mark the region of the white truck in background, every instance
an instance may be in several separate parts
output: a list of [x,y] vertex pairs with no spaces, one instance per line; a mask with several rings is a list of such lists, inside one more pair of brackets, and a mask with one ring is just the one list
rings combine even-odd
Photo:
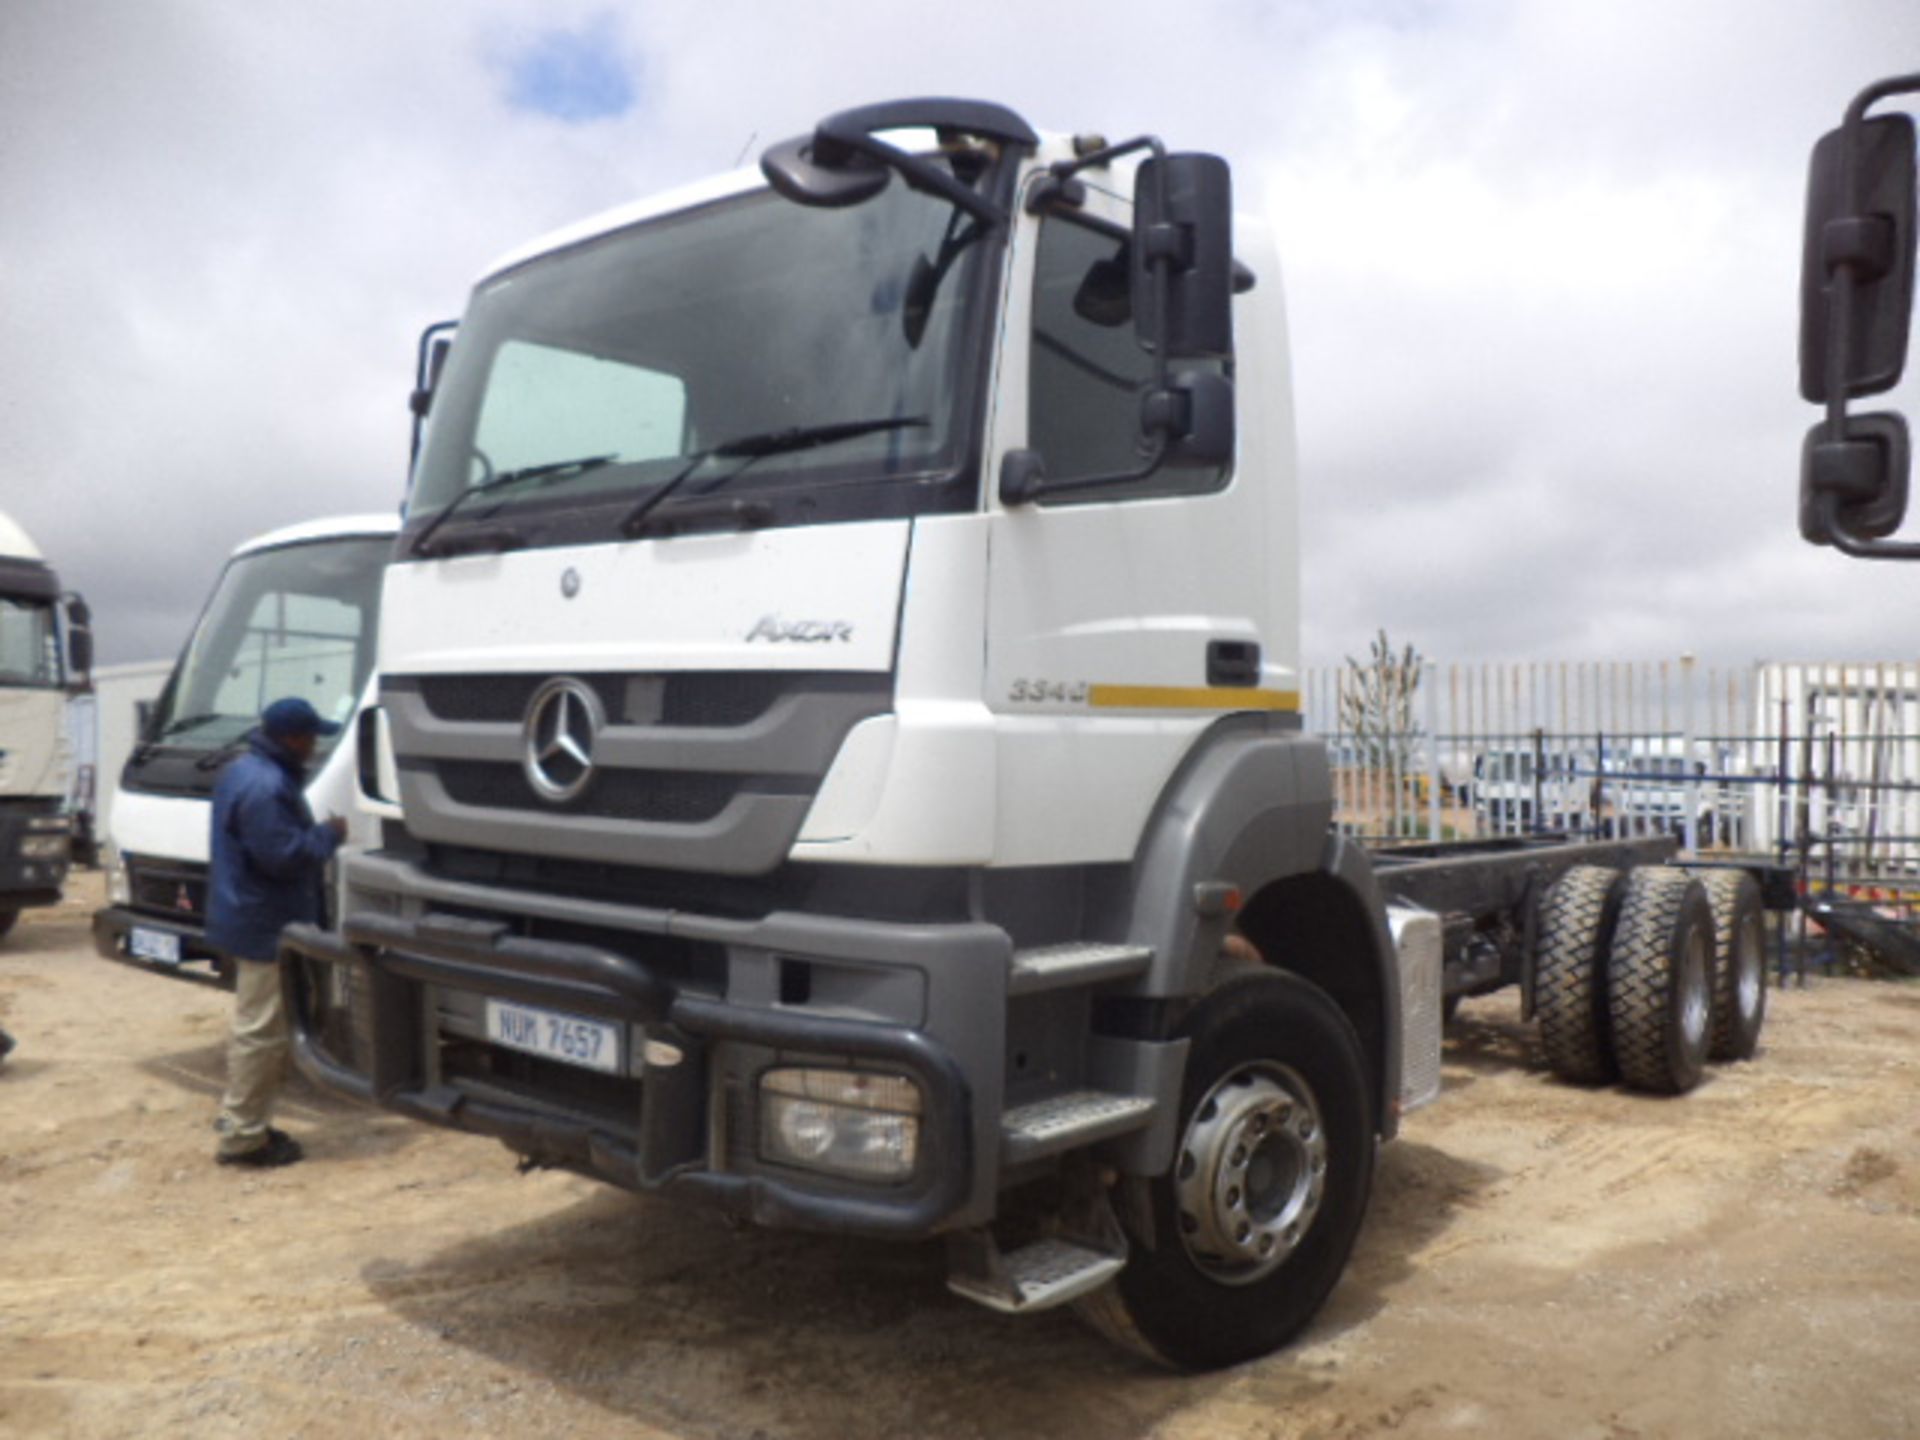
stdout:
[[380,601],[380,576],[399,524],[392,516],[367,515],[306,522],[252,539],[233,552],[120,775],[106,856],[108,903],[92,919],[99,954],[195,978],[221,975],[225,964],[203,942],[210,797],[220,766],[238,751],[266,703],[297,694],[344,727],[337,741],[322,740],[307,789],[315,816],[337,814],[349,818],[349,844],[367,843],[373,822],[356,805],[354,714],[372,668]]
[[72,690],[85,684],[92,653],[90,619],[84,600],[62,591],[58,577],[23,528],[0,512],[0,938],[12,928],[22,908],[58,903],[70,863],[73,824],[67,810],[74,762],[66,712]]
[[998,104],[921,98],[839,113],[739,172],[584,222],[508,257],[481,279],[429,402],[431,417],[382,601],[376,702],[361,713],[361,781],[381,839],[342,860],[338,923],[283,933],[283,972],[301,1067],[329,1086],[427,1122],[497,1137],[523,1158],[779,1226],[946,1242],[954,1291],[1007,1313],[1074,1303],[1108,1336],[1177,1367],[1226,1365],[1280,1346],[1312,1317],[1343,1271],[1368,1203],[1377,1146],[1438,1091],[1442,1000],[1519,984],[1561,1076],[1679,1093],[1715,1058],[1751,1056],[1762,1024],[1761,890],[1739,869],[1695,879],[1666,838],[1576,844],[1516,837],[1370,853],[1333,831],[1329,755],[1299,716],[1296,480],[1288,353],[1277,253],[1265,226],[1233,215],[1227,162],[1141,140],[1039,134]]

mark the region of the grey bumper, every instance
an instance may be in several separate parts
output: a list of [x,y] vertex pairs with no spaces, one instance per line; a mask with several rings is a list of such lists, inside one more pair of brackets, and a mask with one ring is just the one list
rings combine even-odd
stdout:
[[[791,913],[741,920],[494,889],[431,878],[403,860],[377,854],[354,858],[347,877],[350,909],[338,933],[297,926],[283,934],[284,967],[298,1063],[323,1084],[431,1123],[496,1136],[524,1155],[621,1184],[712,1201],[762,1224],[918,1236],[987,1218],[996,1192],[1009,942],[998,928],[979,924],[917,925]],[[761,1163],[749,1143],[759,1070],[796,1061],[910,1073],[923,1091],[920,1159],[914,1178],[897,1187],[863,1185]],[[444,1068],[441,1049],[463,1011],[487,997],[614,1021],[643,1038],[613,1106],[574,1103],[563,1084],[521,1086],[517,1093]],[[340,1029],[320,1014],[316,966],[352,970],[360,1034],[357,1056],[338,1054]],[[662,941],[695,943],[725,960],[722,973],[678,974],[655,958]],[[797,964],[816,976],[811,1003],[782,995],[782,970]]]

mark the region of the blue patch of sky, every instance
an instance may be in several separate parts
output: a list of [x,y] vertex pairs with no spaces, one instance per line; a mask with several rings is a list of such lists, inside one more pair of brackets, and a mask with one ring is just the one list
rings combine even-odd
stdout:
[[602,14],[572,29],[552,28],[534,34],[506,57],[507,102],[514,107],[576,124],[618,117],[633,108],[638,96],[638,77],[623,54],[618,26],[612,14]]

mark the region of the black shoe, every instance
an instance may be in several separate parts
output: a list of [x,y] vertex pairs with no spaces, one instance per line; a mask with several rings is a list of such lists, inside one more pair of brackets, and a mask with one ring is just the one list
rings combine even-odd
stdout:
[[215,1158],[220,1165],[237,1165],[264,1168],[275,1168],[292,1164],[303,1158],[303,1150],[299,1143],[283,1131],[269,1128],[265,1142],[252,1150],[236,1154],[220,1154]]

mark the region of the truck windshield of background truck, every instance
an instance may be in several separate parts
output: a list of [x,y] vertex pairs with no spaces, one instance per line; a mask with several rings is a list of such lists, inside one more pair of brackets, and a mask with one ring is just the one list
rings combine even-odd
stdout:
[[[867,203],[844,209],[803,208],[765,190],[633,226],[531,261],[485,283],[476,292],[435,397],[400,553],[462,491],[497,477],[558,466],[461,507],[446,530],[506,511],[520,544],[556,544],[608,538],[635,500],[670,480],[699,451],[735,440],[848,422],[910,422],[763,457],[728,485],[728,497],[748,493],[768,506],[770,524],[790,524],[972,508],[968,434],[985,346],[978,294],[989,245],[975,220],[945,203],[896,184]],[[719,458],[689,477],[662,510],[665,518],[741,467]]]
[[58,687],[62,680],[57,633],[53,607],[48,600],[0,595],[0,686],[31,687]]
[[355,538],[282,546],[243,554],[230,561],[170,682],[157,703],[147,740],[161,748],[214,751],[239,739],[253,727],[266,703],[291,695],[307,699],[323,717],[343,723],[350,717],[370,670],[376,636],[381,572],[391,550],[389,537]]

